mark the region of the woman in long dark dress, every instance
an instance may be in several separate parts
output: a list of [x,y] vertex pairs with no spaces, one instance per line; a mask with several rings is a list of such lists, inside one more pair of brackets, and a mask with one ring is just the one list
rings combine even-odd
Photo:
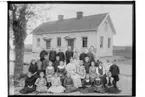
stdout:
[[33,78],[34,76],[35,81],[38,77],[38,67],[36,62],[37,61],[33,59],[30,64],[29,71],[30,73],[31,71]]
[[66,60],[66,64],[70,63],[70,58],[73,57],[73,51],[72,51],[70,46],[69,46],[67,51],[65,53]]
[[53,64],[56,60],[56,52],[53,47],[49,54],[49,60],[53,62]]
[[59,58],[61,59],[59,60],[64,62],[65,61],[65,57],[64,52],[61,51],[61,48],[59,48],[59,53],[58,51],[57,56],[61,57]]
[[25,94],[34,92],[36,90],[36,86],[35,83],[34,85],[35,81],[34,75],[33,77],[30,71],[28,74],[28,76],[25,81],[25,85],[23,89],[21,90],[20,91],[21,94]]

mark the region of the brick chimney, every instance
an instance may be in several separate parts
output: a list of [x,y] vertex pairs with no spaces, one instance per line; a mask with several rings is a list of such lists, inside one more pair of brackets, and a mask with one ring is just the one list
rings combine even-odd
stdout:
[[58,21],[62,21],[64,16],[65,15],[58,15]]
[[84,18],[83,17],[83,12],[82,11],[78,11],[77,13],[76,11],[77,15],[76,19]]

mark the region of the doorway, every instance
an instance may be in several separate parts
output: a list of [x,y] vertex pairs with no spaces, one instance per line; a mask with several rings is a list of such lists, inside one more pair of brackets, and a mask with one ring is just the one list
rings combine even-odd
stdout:
[[46,40],[46,49],[50,49],[51,45],[51,41],[50,40]]
[[68,43],[68,46],[71,46],[72,51],[74,48],[74,39],[67,39]]

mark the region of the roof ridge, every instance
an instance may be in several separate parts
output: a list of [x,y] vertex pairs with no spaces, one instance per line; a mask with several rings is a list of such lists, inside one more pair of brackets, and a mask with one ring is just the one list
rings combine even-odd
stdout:
[[99,14],[90,15],[86,16],[82,16],[84,17],[80,19],[72,18],[64,19],[63,21],[59,21],[55,20],[55,21],[44,22],[40,24],[40,25],[35,28],[34,29],[32,32],[34,34],[33,32],[35,32],[35,34],[38,33],[43,32],[47,31],[45,32],[52,31],[56,31],[56,32],[60,31],[64,31],[71,30],[69,31],[74,30],[81,30],[85,28],[90,29],[98,27],[103,19],[109,14],[107,13],[101,13]]
[[[105,14],[107,15],[109,12],[107,12],[105,13],[94,14],[90,15],[84,16],[82,17],[84,18],[92,16],[100,15]],[[45,23],[56,22],[60,22],[62,21],[54,20],[52,21],[44,22],[41,24]],[[65,20],[76,19],[76,17],[72,17],[74,18],[68,18],[62,20],[64,21]]]

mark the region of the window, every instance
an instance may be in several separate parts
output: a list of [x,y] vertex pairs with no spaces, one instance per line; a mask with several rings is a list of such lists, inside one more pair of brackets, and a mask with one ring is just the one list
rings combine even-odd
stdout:
[[61,38],[59,36],[57,39],[57,46],[61,46]]
[[37,38],[37,47],[41,46],[40,45],[40,38]]
[[103,48],[103,38],[105,37],[101,36],[100,39],[100,48]]
[[87,47],[87,37],[82,37],[82,47]]
[[49,40],[47,40],[46,43],[46,49],[50,49],[51,45],[51,41]]
[[111,46],[111,38],[108,38],[108,48],[112,47]]
[[108,29],[108,24],[109,23],[105,22],[105,28],[104,28],[106,32]]

